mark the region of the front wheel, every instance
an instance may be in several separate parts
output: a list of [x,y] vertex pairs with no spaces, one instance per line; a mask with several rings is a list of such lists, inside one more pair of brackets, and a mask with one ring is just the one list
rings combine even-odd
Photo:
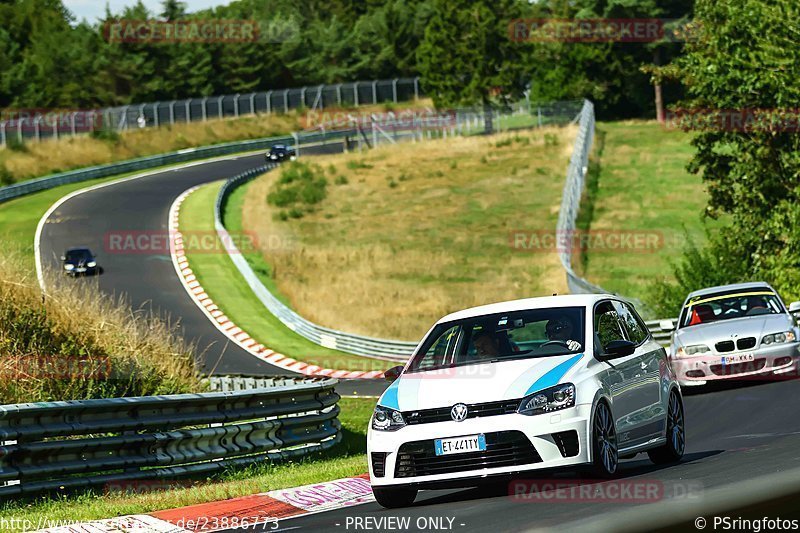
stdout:
[[673,390],[670,394],[667,416],[667,429],[666,434],[667,442],[662,446],[648,451],[648,455],[651,461],[656,464],[664,464],[678,462],[682,458],[685,448],[685,428],[683,408],[681,400],[677,393]]
[[592,445],[593,459],[590,471],[591,475],[601,478],[611,478],[616,474],[619,460],[617,440],[614,420],[610,407],[604,402],[600,402],[596,408],[592,424]]
[[418,492],[416,489],[402,488],[383,488],[373,487],[373,494],[377,502],[384,508],[398,508],[407,507],[413,504]]

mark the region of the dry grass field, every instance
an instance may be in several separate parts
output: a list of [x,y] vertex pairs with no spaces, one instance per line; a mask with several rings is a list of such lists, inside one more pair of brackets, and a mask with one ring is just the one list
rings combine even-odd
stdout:
[[368,335],[417,341],[437,318],[455,310],[485,303],[567,291],[556,253],[519,252],[509,244],[512,230],[551,231],[555,228],[564,178],[576,130],[568,127],[386,146],[367,152],[314,158],[305,160],[320,167],[328,182],[328,196],[310,213],[298,219],[279,220],[278,211],[265,200],[280,172],[268,173],[249,185],[243,207],[243,227],[257,234],[278,289],[301,315],[326,326]]

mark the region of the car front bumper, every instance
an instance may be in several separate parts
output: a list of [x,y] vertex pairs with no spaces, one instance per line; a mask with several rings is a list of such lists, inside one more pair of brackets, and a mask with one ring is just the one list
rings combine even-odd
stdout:
[[[693,386],[702,385],[710,381],[750,378],[754,379],[770,375],[790,377],[797,374],[798,366],[800,359],[800,343],[795,342],[756,348],[752,350],[710,355],[708,353],[698,356],[671,357],[670,362],[682,386]],[[726,365],[721,364],[723,356],[733,356],[745,354],[753,354],[753,361]]]
[[[368,434],[368,454],[371,484],[376,487],[397,486],[413,486],[419,488],[435,488],[441,486],[471,486],[479,484],[483,479],[523,472],[589,463],[589,421],[591,414],[591,404],[585,404],[561,411],[532,416],[513,414],[468,419],[461,422],[450,421],[406,426],[396,431],[377,431],[370,428]],[[435,439],[473,435],[484,434],[487,439],[487,451],[439,456],[435,456],[433,443]],[[378,463],[383,462],[383,475],[377,470],[374,454],[378,454]]]

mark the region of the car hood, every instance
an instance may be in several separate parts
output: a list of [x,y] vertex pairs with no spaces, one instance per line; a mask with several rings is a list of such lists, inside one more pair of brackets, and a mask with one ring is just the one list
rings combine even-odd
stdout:
[[695,344],[712,344],[721,340],[728,340],[733,338],[754,337],[759,340],[763,335],[787,331],[793,329],[793,322],[787,314],[774,314],[739,318],[701,324],[678,330],[675,335],[676,344],[685,346]]
[[580,362],[584,353],[481,364],[477,364],[426,372],[405,373],[386,390],[379,400],[379,405],[402,411],[447,407],[460,403],[473,404],[521,398],[536,391],[556,385],[581,367]]

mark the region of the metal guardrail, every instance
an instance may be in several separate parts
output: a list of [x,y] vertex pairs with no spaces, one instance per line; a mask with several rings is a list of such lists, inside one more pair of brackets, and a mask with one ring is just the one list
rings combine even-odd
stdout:
[[0,146],[6,145],[8,139],[22,140],[26,139],[37,140],[79,135],[99,130],[124,130],[167,125],[183,122],[191,122],[259,114],[286,113],[293,109],[303,108],[319,110],[334,106],[354,106],[415,100],[423,95],[418,78],[399,78],[397,79],[375,80],[274,90],[244,94],[227,95],[128,105],[101,109],[60,111],[5,112],[13,118],[0,122]]
[[0,496],[16,496],[56,489],[60,490],[101,486],[121,486],[141,480],[173,479],[181,476],[212,473],[230,467],[298,457],[330,448],[341,440],[336,379],[274,378],[273,386],[245,391],[20,404],[0,406]]

